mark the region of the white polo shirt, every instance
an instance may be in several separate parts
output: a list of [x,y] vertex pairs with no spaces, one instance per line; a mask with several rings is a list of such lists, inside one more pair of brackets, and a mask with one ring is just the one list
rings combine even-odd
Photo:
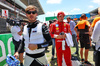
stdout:
[[12,27],[11,28],[11,32],[14,39],[14,40],[18,41],[21,40],[22,36],[21,36],[17,33],[21,31],[21,30],[19,26],[14,26]]

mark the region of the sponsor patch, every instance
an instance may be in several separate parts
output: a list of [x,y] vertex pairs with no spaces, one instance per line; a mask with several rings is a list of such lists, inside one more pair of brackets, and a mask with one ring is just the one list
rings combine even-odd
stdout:
[[34,32],[38,32],[36,31],[31,31]]
[[66,26],[66,24],[63,25]]
[[59,30],[58,26],[56,29],[57,30]]
[[56,24],[56,28],[57,27],[60,25]]

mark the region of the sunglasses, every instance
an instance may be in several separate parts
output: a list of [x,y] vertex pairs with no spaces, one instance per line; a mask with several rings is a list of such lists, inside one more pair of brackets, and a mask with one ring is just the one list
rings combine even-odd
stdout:
[[30,13],[34,14],[38,12],[37,11],[26,11],[27,14],[32,14]]

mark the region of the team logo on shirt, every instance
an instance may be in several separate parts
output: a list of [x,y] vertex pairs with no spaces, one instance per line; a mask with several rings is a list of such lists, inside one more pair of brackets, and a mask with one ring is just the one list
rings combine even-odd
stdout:
[[57,26],[56,31],[57,32],[59,32],[59,28]]
[[64,31],[66,31],[66,27],[65,26]]
[[56,29],[57,30],[59,30],[58,26]]
[[56,30],[56,32],[59,32],[59,30]]
[[56,24],[56,28],[57,27],[60,25]]
[[36,31],[31,31],[34,32],[38,32]]
[[66,26],[66,24],[63,25]]

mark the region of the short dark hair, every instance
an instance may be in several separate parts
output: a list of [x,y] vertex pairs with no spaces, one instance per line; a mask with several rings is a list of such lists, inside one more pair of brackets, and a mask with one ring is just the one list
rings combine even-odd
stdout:
[[67,19],[71,19],[69,15],[67,18]]
[[38,12],[39,11],[37,7],[33,5],[28,5],[25,10],[25,12],[30,11],[28,10],[34,9]]
[[49,20],[49,24],[53,23],[53,21],[51,20]]
[[54,19],[53,22],[57,21],[57,19]]
[[81,16],[81,18],[87,17],[85,16],[87,15],[83,13]]

